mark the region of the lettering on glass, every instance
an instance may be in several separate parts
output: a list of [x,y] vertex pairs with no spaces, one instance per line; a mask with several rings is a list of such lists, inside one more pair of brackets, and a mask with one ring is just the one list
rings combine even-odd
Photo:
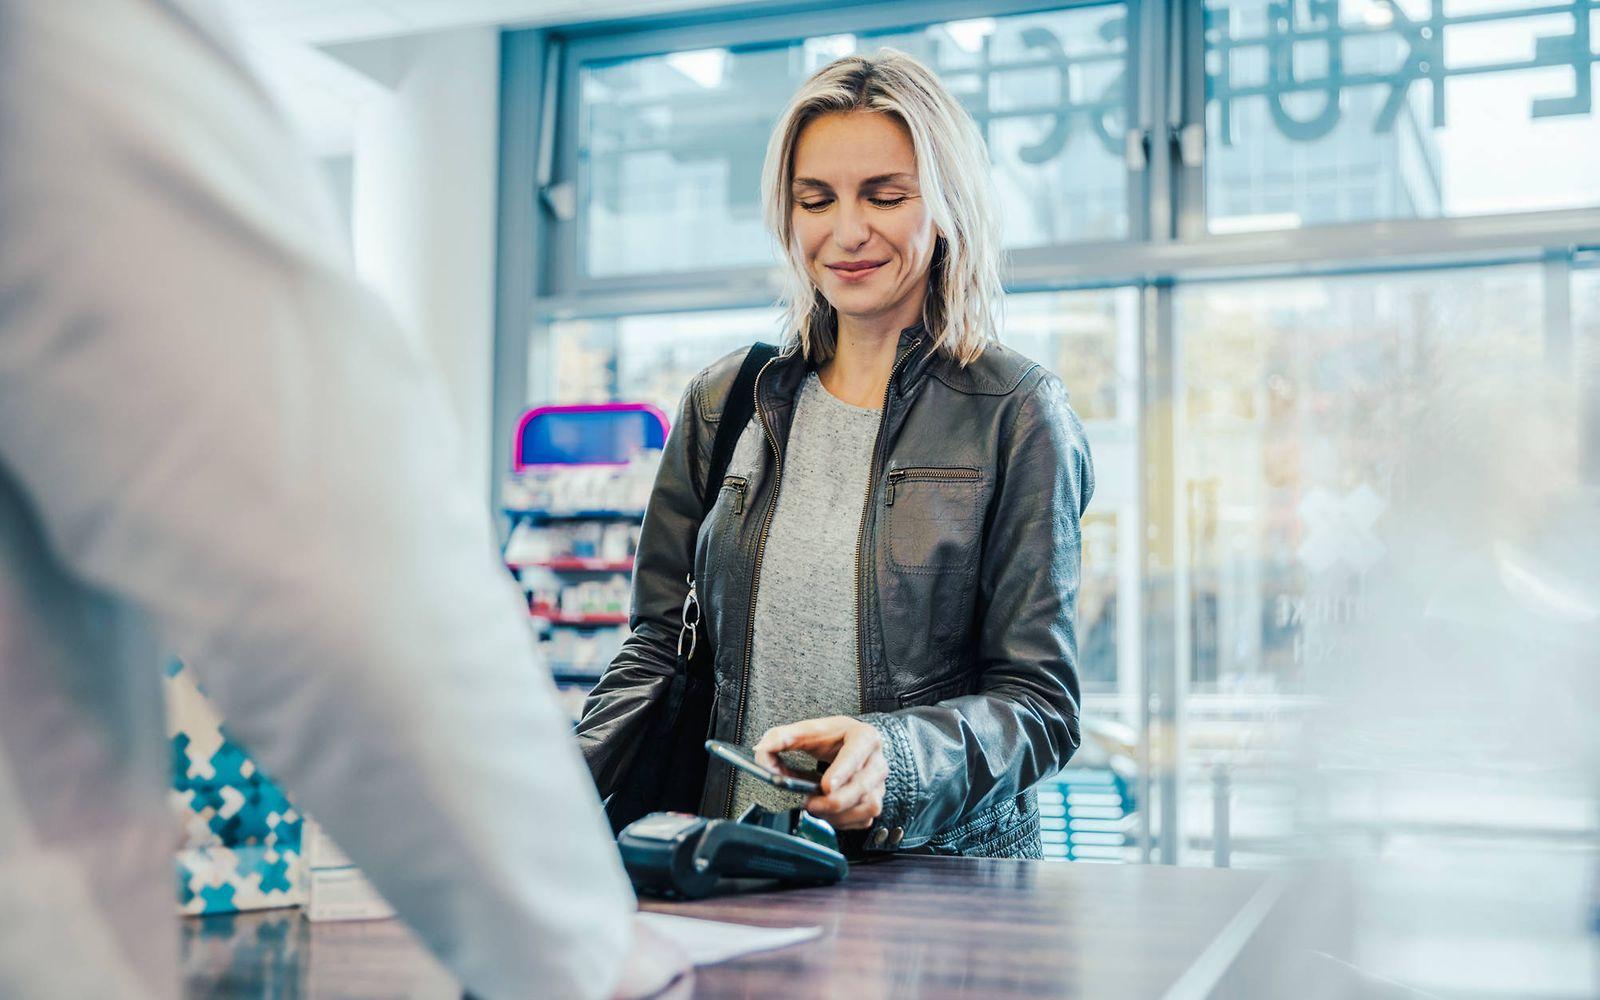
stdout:
[[[1233,104],[1246,99],[1265,98],[1277,130],[1294,141],[1314,141],[1336,128],[1345,112],[1344,92],[1353,88],[1378,87],[1387,92],[1372,125],[1374,133],[1390,132],[1418,83],[1429,83],[1431,127],[1442,129],[1447,123],[1446,81],[1456,77],[1519,73],[1538,69],[1571,68],[1574,80],[1570,93],[1532,98],[1529,109],[1531,119],[1589,115],[1593,108],[1592,65],[1600,61],[1592,36],[1593,13],[1600,10],[1600,0],[1582,0],[1545,4],[1536,9],[1447,14],[1442,0],[1432,0],[1426,16],[1413,16],[1393,0],[1375,0],[1367,9],[1382,16],[1340,22],[1341,0],[1274,0],[1266,5],[1264,28],[1246,35],[1235,29],[1245,8],[1209,7],[1204,14],[1207,56],[1207,98],[1217,109],[1221,144],[1233,146]],[[1511,50],[1500,61],[1457,66],[1447,65],[1445,35],[1450,29],[1472,27],[1479,31],[1536,19],[1541,29],[1563,12],[1570,12],[1571,27],[1563,33],[1536,35],[1531,59]],[[1385,70],[1352,70],[1348,51],[1353,44],[1370,46],[1385,39],[1394,44],[1393,68]],[[1285,103],[1313,93],[1322,98],[1315,114],[1292,113]],[[1238,83],[1240,64],[1254,65],[1265,61],[1263,81]],[[1322,53],[1311,72],[1301,65],[1313,51]]]

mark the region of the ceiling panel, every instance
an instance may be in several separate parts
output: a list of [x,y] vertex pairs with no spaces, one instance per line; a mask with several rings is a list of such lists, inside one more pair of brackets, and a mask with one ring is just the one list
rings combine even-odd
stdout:
[[264,31],[311,44],[324,44],[455,28],[498,24],[526,26],[626,17],[726,6],[734,0],[497,0],[229,0],[245,31]]

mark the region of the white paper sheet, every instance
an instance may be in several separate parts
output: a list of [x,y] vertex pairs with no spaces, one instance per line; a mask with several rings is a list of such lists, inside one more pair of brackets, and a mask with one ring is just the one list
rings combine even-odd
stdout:
[[823,929],[819,926],[806,926],[790,928],[768,928],[650,912],[643,912],[638,915],[653,930],[679,945],[696,966],[715,964],[753,953],[781,948],[819,937]]

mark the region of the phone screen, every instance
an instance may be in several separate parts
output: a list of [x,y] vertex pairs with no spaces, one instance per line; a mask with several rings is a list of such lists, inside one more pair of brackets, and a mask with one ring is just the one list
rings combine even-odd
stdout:
[[807,795],[821,794],[820,775],[814,772],[799,772],[788,769],[774,770],[762,765],[751,749],[717,740],[709,740],[704,744],[708,752],[738,768],[779,788]]

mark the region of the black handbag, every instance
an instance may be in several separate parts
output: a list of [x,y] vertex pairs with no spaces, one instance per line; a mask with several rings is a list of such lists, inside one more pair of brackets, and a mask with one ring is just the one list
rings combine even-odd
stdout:
[[[714,654],[706,628],[702,625],[695,582],[691,575],[683,607],[674,673],[665,695],[656,702],[627,772],[604,804],[614,835],[639,818],[656,811],[698,812],[706,779],[708,756],[703,743],[711,735],[714,688]],[[702,522],[714,505],[738,439],[754,413],[754,383],[759,370],[778,353],[772,345],[757,343],[750,349],[729,392],[714,442],[702,498]]]

